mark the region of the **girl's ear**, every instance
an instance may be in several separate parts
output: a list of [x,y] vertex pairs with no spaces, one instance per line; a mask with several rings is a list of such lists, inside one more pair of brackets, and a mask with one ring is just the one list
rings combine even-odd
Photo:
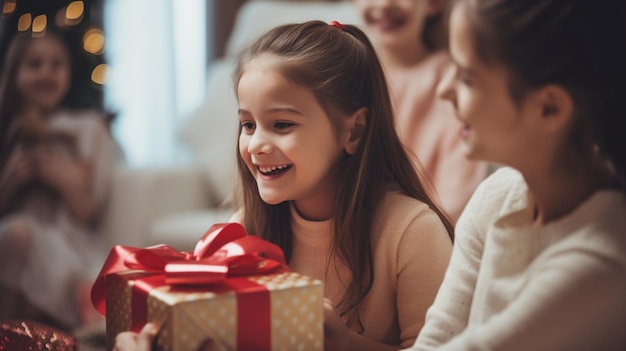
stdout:
[[367,114],[368,110],[367,107],[361,107],[350,116],[346,120],[344,127],[346,132],[344,135],[346,135],[344,142],[344,148],[348,154],[352,155],[356,152],[361,141],[365,133],[365,127],[367,118]]
[[567,90],[560,86],[551,84],[540,88],[537,95],[538,107],[537,115],[539,116],[538,122],[541,124],[541,128],[547,132],[556,132],[564,130],[570,125],[574,112],[574,103],[571,95]]

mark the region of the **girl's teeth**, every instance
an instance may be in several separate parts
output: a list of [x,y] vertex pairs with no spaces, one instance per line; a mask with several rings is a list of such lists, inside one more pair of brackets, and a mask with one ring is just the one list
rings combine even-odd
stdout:
[[263,173],[269,173],[277,170],[281,170],[288,167],[287,165],[281,165],[281,166],[263,167],[259,167],[259,170]]

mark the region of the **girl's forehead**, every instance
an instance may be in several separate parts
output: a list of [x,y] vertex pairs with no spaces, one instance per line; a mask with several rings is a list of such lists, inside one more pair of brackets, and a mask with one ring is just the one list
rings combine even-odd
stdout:
[[249,60],[244,66],[245,70],[254,69],[268,70],[272,70],[280,74],[280,68],[283,61],[279,56],[273,54],[267,53],[263,53]]
[[62,56],[66,57],[68,54],[66,47],[57,38],[45,36],[41,38],[35,38],[31,39],[26,48],[25,53],[24,51],[25,56],[36,54],[41,55],[46,54],[44,55],[51,56],[53,55],[58,56]]

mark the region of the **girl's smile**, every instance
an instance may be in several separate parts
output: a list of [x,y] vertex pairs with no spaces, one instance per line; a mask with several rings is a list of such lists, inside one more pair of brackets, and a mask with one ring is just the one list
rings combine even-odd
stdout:
[[376,34],[376,39],[385,46],[394,47],[413,47],[420,44],[420,35],[426,16],[432,15],[434,10],[430,8],[429,1],[419,0],[382,1],[360,0],[352,0],[361,14],[361,16],[368,29]]
[[262,175],[268,177],[273,177],[281,175],[288,171],[292,166],[291,164],[287,164],[283,165],[273,166],[268,166],[256,165],[257,168]]
[[391,14],[393,13],[382,13],[378,16],[369,16],[366,18],[367,24],[374,28],[376,28],[382,32],[392,32],[401,28],[408,22],[407,18],[401,14]]
[[459,132],[459,136],[464,139],[466,139],[468,138],[471,131],[471,126],[467,124],[464,124],[461,128]]

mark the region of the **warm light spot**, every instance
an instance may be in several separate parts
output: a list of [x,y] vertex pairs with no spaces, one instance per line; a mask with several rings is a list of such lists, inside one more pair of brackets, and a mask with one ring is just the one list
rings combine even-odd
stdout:
[[109,69],[108,65],[104,64],[99,64],[101,65],[96,66],[92,72],[91,76],[91,80],[95,83],[101,85],[106,83],[109,79]]
[[95,54],[101,54],[103,51],[105,40],[103,33],[100,29],[93,28],[88,31],[84,34],[83,40],[84,50],[90,53]]
[[83,14],[84,10],[84,5],[83,1],[74,1],[68,5],[66,11],[66,18],[70,20],[76,20],[80,18]]
[[32,17],[30,13],[26,13],[21,16],[20,17],[18,21],[18,31],[22,31],[20,32],[26,31],[30,28],[32,20]]
[[12,14],[15,10],[16,6],[16,2],[14,1],[7,0],[3,5],[3,15],[8,15]]
[[46,30],[47,24],[47,19],[46,15],[40,15],[36,17],[35,17],[32,23],[32,29],[33,33],[42,33]]

